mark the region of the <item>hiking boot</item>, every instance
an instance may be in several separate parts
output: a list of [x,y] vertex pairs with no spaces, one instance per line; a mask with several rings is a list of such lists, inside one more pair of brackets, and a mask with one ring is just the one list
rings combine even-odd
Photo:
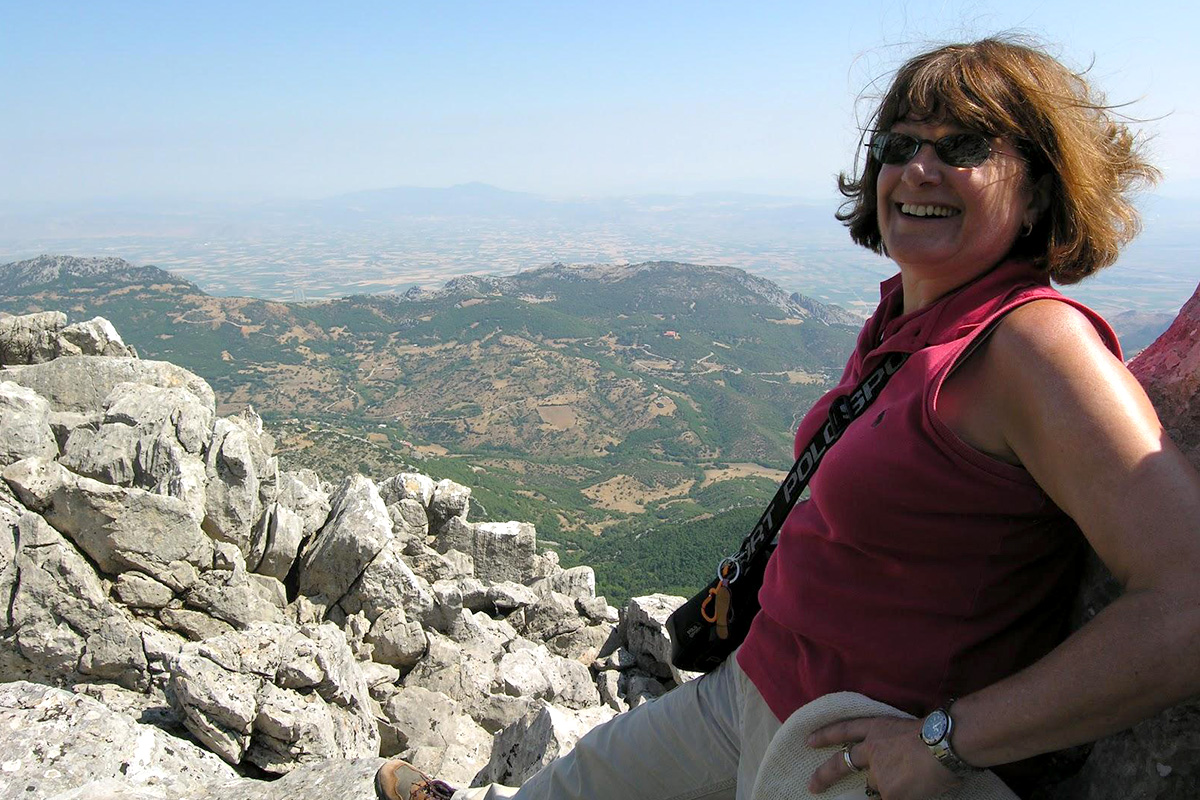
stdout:
[[431,779],[408,763],[395,758],[381,766],[375,775],[375,790],[378,800],[450,800],[455,789],[442,781]]

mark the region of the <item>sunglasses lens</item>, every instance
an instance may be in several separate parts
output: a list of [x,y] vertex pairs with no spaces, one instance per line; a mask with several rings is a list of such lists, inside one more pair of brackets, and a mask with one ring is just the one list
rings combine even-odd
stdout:
[[877,136],[871,146],[872,153],[877,160],[884,164],[893,165],[901,165],[906,163],[914,157],[920,146],[920,141],[910,136],[904,134],[888,132]]
[[986,137],[977,133],[965,133],[949,135],[938,140],[935,144],[935,150],[941,160],[948,165],[954,167],[975,167],[984,163],[990,155],[991,151],[990,143]]

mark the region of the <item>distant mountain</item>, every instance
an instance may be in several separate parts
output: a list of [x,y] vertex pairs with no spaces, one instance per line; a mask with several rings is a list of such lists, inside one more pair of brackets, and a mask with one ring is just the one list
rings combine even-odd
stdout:
[[243,297],[214,297],[164,271],[119,261],[46,256],[0,267],[0,312],[63,310],[75,321],[98,315],[114,320],[142,356],[178,362],[211,382],[222,414],[251,404],[281,430],[281,455],[289,465],[385,475],[419,459],[423,470],[473,484],[484,513],[495,518],[530,518],[547,538],[586,552],[597,533],[754,513],[790,460],[790,433],[797,420],[840,372],[861,322],[841,309],[797,295],[739,269],[664,262],[573,267],[556,264],[504,277],[463,276],[434,291],[414,290],[405,295],[359,295],[330,301],[288,304]]
[[44,286],[54,286],[62,289],[74,287],[82,283],[94,283],[98,281],[114,281],[180,284],[199,291],[194,285],[156,267],[151,266],[141,267],[132,265],[120,258],[108,257],[83,258],[70,256],[43,255],[34,258],[0,266],[0,292],[14,292]]

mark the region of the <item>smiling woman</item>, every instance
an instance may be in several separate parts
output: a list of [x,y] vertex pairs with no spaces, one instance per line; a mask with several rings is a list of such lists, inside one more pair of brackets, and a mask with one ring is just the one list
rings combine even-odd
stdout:
[[[765,750],[785,719],[844,691],[863,695],[912,715],[849,718],[816,730],[806,746],[833,749],[803,786],[789,786],[789,798],[836,790],[888,800],[924,800],[972,783],[981,768],[990,768],[1023,797],[1051,779],[1044,755],[1115,732],[1200,691],[1200,535],[1200,478],[1165,434],[1145,394],[1123,365],[1114,333],[1097,314],[1053,290],[1049,281],[1072,282],[1110,264],[1138,226],[1127,190],[1157,173],[1142,159],[1134,138],[1082,79],[1038,49],[1013,41],[991,39],[924,52],[901,67],[873,120],[862,170],[838,182],[848,201],[841,214],[854,241],[890,257],[899,273],[882,284],[880,305],[862,330],[839,385],[811,408],[796,430],[797,453],[831,424],[842,430],[781,529],[758,595],[761,607],[737,653],[712,672],[597,728],[517,790],[495,786],[455,791],[396,761],[379,770],[380,798],[750,798]],[[1065,635],[1082,559],[1089,545],[1129,591],[1081,629]],[[860,382],[899,354],[906,357],[864,415],[846,424],[836,411]]]

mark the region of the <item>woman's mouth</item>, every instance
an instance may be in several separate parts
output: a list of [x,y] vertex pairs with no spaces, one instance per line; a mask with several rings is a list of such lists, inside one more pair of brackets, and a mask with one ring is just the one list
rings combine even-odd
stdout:
[[961,210],[949,206],[926,204],[902,203],[898,204],[900,212],[905,216],[916,217],[948,217],[955,216],[961,213]]

